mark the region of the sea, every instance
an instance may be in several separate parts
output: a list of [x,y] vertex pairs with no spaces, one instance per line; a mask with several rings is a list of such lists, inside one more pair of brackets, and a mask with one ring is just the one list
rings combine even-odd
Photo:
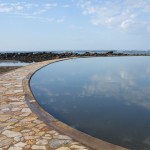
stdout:
[[4,50],[0,51],[0,53],[25,53],[29,52],[29,53],[31,52],[36,53],[43,52],[47,52],[45,53],[51,52],[60,54],[61,53],[70,52],[75,53],[82,54],[86,52],[95,53],[106,53],[110,51],[113,51],[115,53],[132,54],[150,54],[150,50],[48,50],[42,51],[44,50],[34,51],[27,51],[29,50],[25,51],[2,51]]

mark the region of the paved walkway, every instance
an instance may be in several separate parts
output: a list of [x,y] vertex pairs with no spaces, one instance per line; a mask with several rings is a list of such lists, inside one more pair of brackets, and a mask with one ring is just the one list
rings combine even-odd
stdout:
[[73,140],[69,137],[61,134],[49,127],[42,121],[39,119],[37,115],[30,110],[26,102],[24,93],[23,88],[23,80],[28,74],[32,73],[38,69],[39,68],[46,65],[47,64],[55,61],[57,60],[52,60],[50,61],[46,61],[41,63],[37,63],[27,66],[18,69],[2,75],[0,75],[0,150],[6,150],[4,149],[13,150],[31,149],[46,150],[44,149],[53,150],[85,150],[89,149],[87,148],[81,144]]

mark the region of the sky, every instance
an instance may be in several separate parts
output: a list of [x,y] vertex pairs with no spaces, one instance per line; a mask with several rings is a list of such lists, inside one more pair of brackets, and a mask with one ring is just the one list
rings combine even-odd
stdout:
[[27,51],[48,50],[150,50],[150,0],[40,0],[0,0],[0,51],[13,50],[22,51],[29,50]]

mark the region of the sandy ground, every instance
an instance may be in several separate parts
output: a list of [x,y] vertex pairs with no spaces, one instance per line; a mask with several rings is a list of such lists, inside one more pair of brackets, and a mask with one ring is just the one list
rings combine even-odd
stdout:
[[8,72],[15,69],[22,67],[20,66],[0,66],[0,74],[2,74],[6,72]]

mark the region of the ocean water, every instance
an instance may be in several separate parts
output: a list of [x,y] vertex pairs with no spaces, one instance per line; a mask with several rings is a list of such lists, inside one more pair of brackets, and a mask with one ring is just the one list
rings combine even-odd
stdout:
[[105,53],[111,51],[115,52],[113,53],[117,53],[132,54],[150,54],[150,50],[52,50],[42,51],[44,50],[38,51],[19,51],[15,50],[17,51],[0,51],[0,53],[13,53],[11,52],[19,53],[34,52],[34,53],[43,52],[50,52],[59,53],[70,52],[82,54],[86,52],[91,52],[95,53],[93,52],[100,53]]

